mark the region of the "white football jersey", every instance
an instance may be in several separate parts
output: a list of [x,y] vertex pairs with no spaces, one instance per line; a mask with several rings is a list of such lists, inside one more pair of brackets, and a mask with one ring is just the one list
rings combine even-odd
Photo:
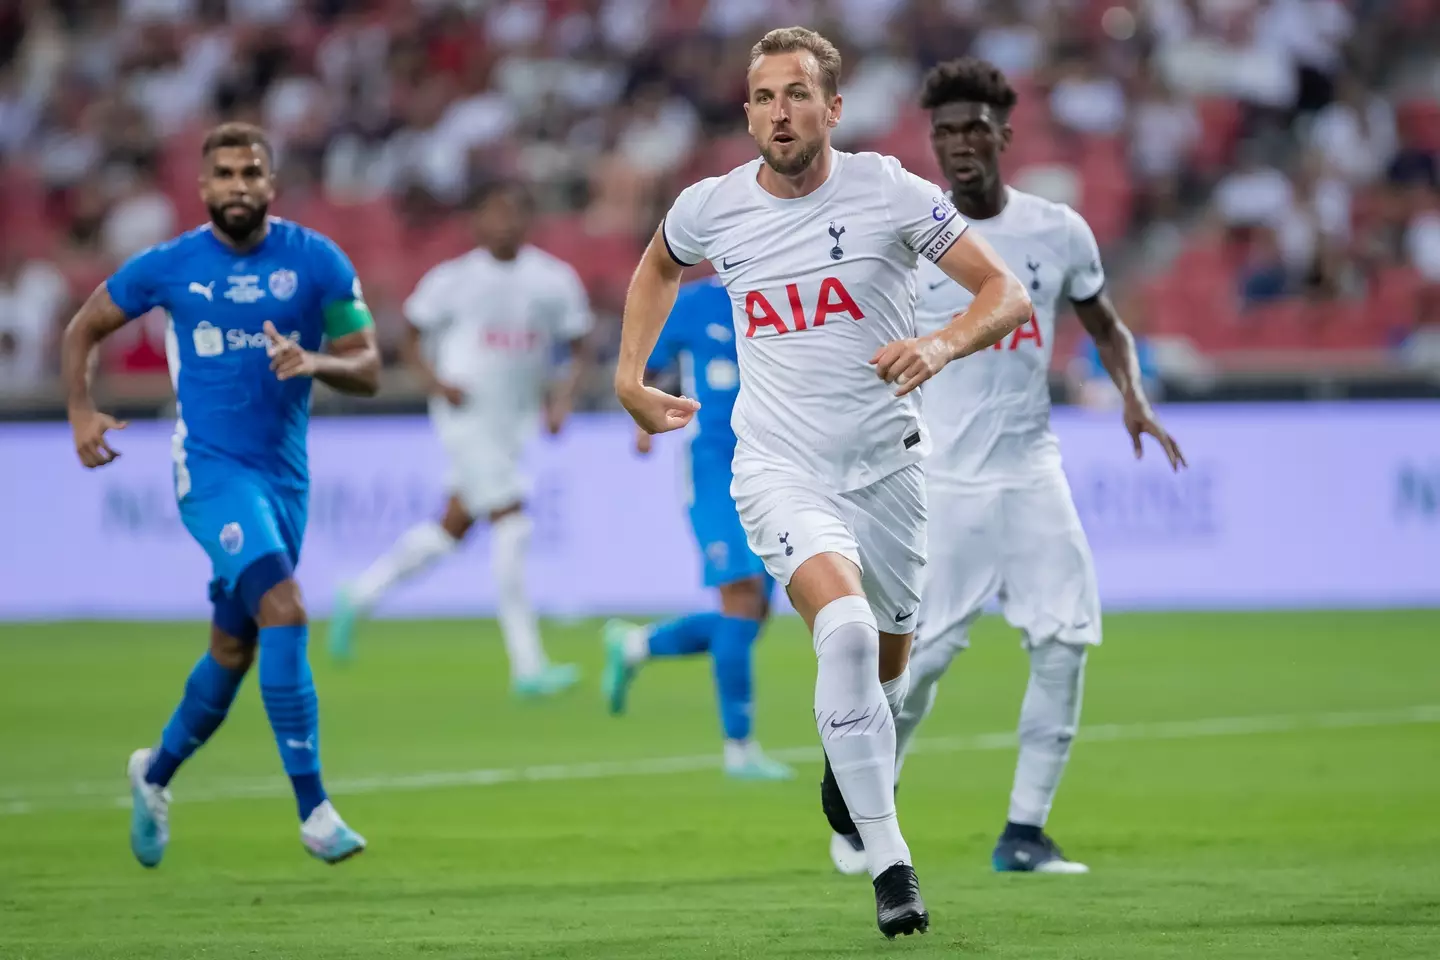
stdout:
[[[592,316],[584,287],[572,266],[535,247],[524,246],[513,261],[499,261],[486,250],[477,249],[430,269],[403,306],[405,318],[423,333],[423,342],[441,380],[463,389],[469,398],[465,413],[521,422],[537,414],[549,383],[554,344],[584,337],[592,327]],[[447,404],[441,398],[431,398],[432,411]]]
[[[1007,187],[1007,202],[997,217],[972,223],[1025,287],[1033,305],[1032,318],[998,344],[948,366],[923,386],[925,417],[936,448],[926,467],[930,483],[959,487],[1005,485],[1030,482],[1059,467],[1059,445],[1049,425],[1051,403],[1047,376],[1053,351],[1057,314],[1065,303],[1087,300],[1099,294],[1105,282],[1096,241],[1087,223],[1070,207]],[[940,328],[969,306],[973,296],[932,265],[921,264],[917,326],[923,334]]]
[[738,346],[741,385],[731,420],[737,439],[737,461],[748,455],[815,479],[818,489],[840,492],[862,488],[921,459],[928,450],[916,393],[897,399],[894,385],[882,382],[869,362],[881,345],[915,336],[915,268],[918,258],[940,259],[966,228],[944,191],[905,171],[896,159],[875,154],[834,152],[827,181],[810,195],[795,199],[777,198],[758,185],[759,157],[723,176],[698,182],[682,192],[665,218],[662,232],[672,258],[688,266],[709,259],[729,292]]

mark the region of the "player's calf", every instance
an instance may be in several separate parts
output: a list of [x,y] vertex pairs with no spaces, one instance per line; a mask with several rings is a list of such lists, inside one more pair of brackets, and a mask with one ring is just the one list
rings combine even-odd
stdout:
[[293,578],[287,558],[273,553],[259,559],[239,577],[239,594],[253,604],[259,628],[259,680],[262,699],[285,770],[295,792],[299,817],[303,823],[327,798],[320,776],[317,697],[308,658],[308,618],[298,583]]
[[1077,730],[1082,698],[1084,665],[1088,647],[1050,639],[1034,644],[1030,649],[1031,673],[1021,711],[1019,731],[1020,744],[1007,824],[991,857],[995,870],[1054,873],[1086,873],[1086,865],[1069,860],[1044,830]]

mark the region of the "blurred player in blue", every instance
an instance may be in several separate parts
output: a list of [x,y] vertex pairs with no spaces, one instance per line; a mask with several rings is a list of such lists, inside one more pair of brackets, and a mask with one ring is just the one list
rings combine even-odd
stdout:
[[126,425],[95,409],[88,383],[89,357],[100,340],[157,306],[168,313],[167,356],[177,398],[172,470],[181,520],[209,556],[213,569],[211,643],[186,680],[182,699],[154,748],[134,751],[127,767],[132,796],[131,845],[136,858],[147,867],[159,865],[168,841],[169,782],[183,762],[218,730],[256,656],[262,700],[297,801],[303,846],[315,857],[334,864],[364,850],[365,840],[342,821],[321,785],[317,698],[307,657],[308,617],[294,574],[306,525],[309,479],[306,442],[312,379],[347,394],[374,395],[380,366],[372,321],[351,263],[330,239],[296,224],[266,216],[274,194],[271,147],[262,129],[246,124],[224,124],[204,139],[200,192],[212,222],[136,255],[94,291],[68,326],[63,337],[62,368],[77,454],[88,469],[103,466],[119,456],[105,435]]
[[[752,738],[752,647],[769,613],[773,582],[749,547],[730,493],[731,467],[736,441],[729,421],[740,383],[730,299],[723,285],[714,277],[683,285],[647,366],[657,373],[678,362],[684,393],[702,404],[686,433],[688,447],[685,457],[690,521],[703,558],[705,585],[719,589],[720,611],[694,614],[647,627],[612,620],[605,626],[606,665],[601,683],[612,715],[624,713],[628,690],[640,666],[648,660],[709,653],[712,661],[724,736],[724,768],[727,775],[740,779],[781,780],[794,776],[791,768],[767,756]],[[635,447],[642,455],[650,450],[651,436],[638,430]]]

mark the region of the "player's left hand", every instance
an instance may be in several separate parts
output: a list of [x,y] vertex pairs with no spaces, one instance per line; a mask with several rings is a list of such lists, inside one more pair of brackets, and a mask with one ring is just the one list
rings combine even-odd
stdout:
[[298,343],[280,334],[271,321],[266,320],[262,328],[269,341],[270,367],[279,380],[283,381],[299,377],[313,377],[316,371],[316,360],[313,354],[303,349]]
[[948,347],[932,335],[896,341],[879,348],[869,362],[876,367],[877,373],[881,379],[899,385],[896,396],[904,396],[938,373],[952,359]]
[[683,428],[691,422],[700,407],[699,402],[691,398],[673,396],[639,381],[617,387],[617,398],[640,428],[651,434],[663,433]]
[[560,399],[552,397],[546,401],[545,410],[546,427],[549,434],[553,436],[560,433],[571,411],[571,405],[568,399]]
[[1142,435],[1149,434],[1157,440],[1165,454],[1173,471],[1188,466],[1178,445],[1156,418],[1152,409],[1146,404],[1126,403],[1123,416],[1125,425],[1132,439],[1135,457],[1139,459],[1143,456]]

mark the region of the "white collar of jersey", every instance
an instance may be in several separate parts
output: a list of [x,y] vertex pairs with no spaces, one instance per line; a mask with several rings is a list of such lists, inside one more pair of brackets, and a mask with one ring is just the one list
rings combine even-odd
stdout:
[[753,194],[763,202],[771,206],[793,209],[799,206],[818,203],[823,200],[834,190],[840,169],[848,155],[831,147],[829,151],[830,161],[830,169],[826,180],[812,192],[801,197],[793,198],[780,198],[766,190],[758,183],[758,177],[761,167],[765,162],[763,157],[751,162],[756,165],[747,178]]

